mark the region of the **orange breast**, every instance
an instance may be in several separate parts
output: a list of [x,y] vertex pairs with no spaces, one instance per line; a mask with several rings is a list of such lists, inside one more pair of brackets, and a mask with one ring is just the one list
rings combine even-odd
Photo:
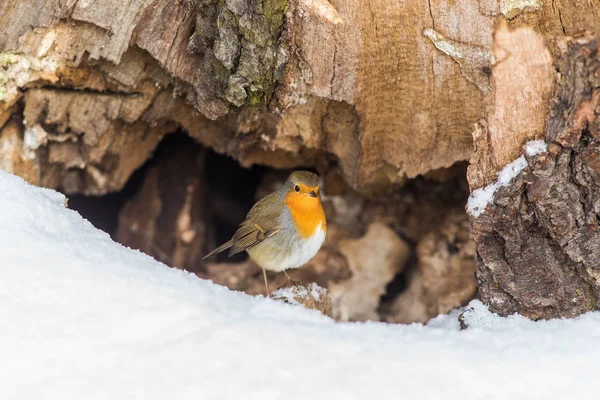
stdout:
[[300,236],[304,238],[308,238],[312,236],[316,233],[317,228],[321,225],[321,229],[326,230],[326,224],[325,215],[319,198],[314,198],[303,194],[292,192],[287,195],[285,199],[285,203],[290,210],[293,221]]

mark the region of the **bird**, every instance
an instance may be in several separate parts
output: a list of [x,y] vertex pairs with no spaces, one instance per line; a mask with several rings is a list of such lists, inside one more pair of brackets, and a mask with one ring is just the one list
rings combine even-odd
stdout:
[[210,252],[202,258],[206,259],[227,250],[230,257],[241,252],[246,251],[251,259],[262,269],[267,297],[270,297],[266,270],[284,273],[291,282],[286,270],[301,267],[314,257],[324,242],[326,235],[326,219],[321,200],[319,176],[312,172],[299,170],[291,173],[280,189],[267,195],[254,204],[230,240]]

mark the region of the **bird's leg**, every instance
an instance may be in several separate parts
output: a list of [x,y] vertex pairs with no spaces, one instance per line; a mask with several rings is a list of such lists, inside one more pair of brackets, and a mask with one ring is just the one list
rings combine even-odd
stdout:
[[291,282],[292,281],[291,279],[285,270],[283,270],[284,273],[288,280],[289,281]]
[[270,292],[269,292],[267,276],[266,271],[264,268],[262,268],[263,272],[264,279],[266,291],[267,297],[270,297]]

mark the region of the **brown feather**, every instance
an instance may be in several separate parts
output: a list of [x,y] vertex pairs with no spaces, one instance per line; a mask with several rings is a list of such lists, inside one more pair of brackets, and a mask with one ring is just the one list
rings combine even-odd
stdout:
[[203,257],[203,259],[206,259],[214,255],[218,254],[227,249],[231,247],[233,244],[232,240],[229,240],[229,241],[225,243],[213,250]]
[[245,220],[241,223],[239,228],[234,234],[231,240],[212,251],[204,257],[205,259],[223,251],[229,249],[228,257],[249,249],[275,234],[280,229],[277,225],[283,204],[277,197],[280,196],[279,192],[273,192],[257,202],[248,213]]

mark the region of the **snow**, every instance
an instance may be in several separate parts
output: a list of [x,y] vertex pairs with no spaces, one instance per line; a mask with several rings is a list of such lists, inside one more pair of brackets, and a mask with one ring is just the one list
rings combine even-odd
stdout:
[[[493,201],[494,195],[499,188],[504,186],[508,186],[513,179],[528,166],[528,162],[523,154],[519,158],[508,164],[499,172],[497,181],[493,183],[473,191],[468,200],[467,207],[468,213],[475,217],[479,217],[484,211],[488,204]],[[524,149],[525,153],[530,157],[538,155],[547,151],[547,146],[544,140],[534,140],[525,144]]]
[[272,295],[273,298],[278,299],[285,301],[289,303],[298,305],[299,303],[296,299],[308,299],[310,295],[316,302],[320,299],[322,295],[326,295],[327,292],[326,289],[322,288],[315,283],[310,283],[309,285],[303,286],[293,286],[283,287],[273,292]]
[[526,168],[528,164],[524,156],[523,155],[518,158],[504,167],[498,174],[498,178],[496,182],[475,190],[472,192],[468,200],[467,207],[468,211],[472,216],[477,217],[481,215],[489,203],[491,203],[497,190],[503,186],[507,186],[513,178],[517,176],[520,172]]
[[528,142],[525,146],[525,151],[528,156],[531,157],[544,153],[548,151],[547,145],[545,141],[541,139],[537,140],[533,140]]
[[68,400],[91,399],[261,399],[326,399],[595,399],[600,388],[596,367],[600,354],[600,312],[589,313],[576,319],[533,322],[518,316],[503,318],[493,315],[480,302],[471,302],[462,319],[471,327],[460,331],[456,312],[436,318],[427,325],[391,325],[380,323],[337,323],[319,313],[269,299],[241,294],[166,266],[141,253],[124,248],[64,206],[64,196],[36,188],[0,170],[0,321],[0,396],[3,400],[54,399]]

